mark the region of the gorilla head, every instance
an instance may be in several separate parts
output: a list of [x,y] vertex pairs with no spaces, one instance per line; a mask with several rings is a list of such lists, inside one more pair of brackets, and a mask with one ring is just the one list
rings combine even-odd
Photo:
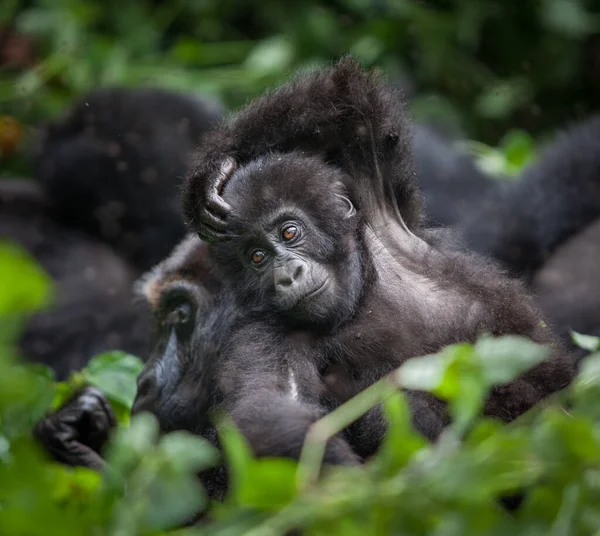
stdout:
[[132,413],[148,410],[156,415],[163,433],[181,428],[204,436],[210,425],[209,413],[219,401],[213,371],[217,361],[217,352],[233,314],[230,302],[221,292],[221,284],[206,258],[206,246],[196,237],[190,236],[183,241],[168,258],[141,279],[136,286],[137,293],[149,303],[155,318],[155,332],[153,349],[138,380],[138,390]]
[[344,186],[344,175],[340,170],[324,164],[316,158],[291,153],[271,155],[257,160],[236,172],[225,188],[224,197],[233,208],[230,220],[232,239],[215,245],[214,252],[218,265],[224,267],[223,277],[235,283],[236,293],[243,305],[259,315],[268,315],[274,311],[281,313],[298,324],[314,326],[338,325],[349,317],[354,311],[362,289],[361,249],[358,245],[359,219]]

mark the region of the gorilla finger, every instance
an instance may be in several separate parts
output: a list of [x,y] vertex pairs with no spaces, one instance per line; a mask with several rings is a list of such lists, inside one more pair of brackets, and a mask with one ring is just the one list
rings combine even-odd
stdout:
[[217,192],[220,194],[222,191],[223,187],[226,183],[231,177],[237,168],[237,164],[235,160],[231,157],[227,157],[222,163],[219,173],[217,176]]
[[205,205],[208,209],[222,216],[226,216],[231,210],[231,206],[227,203],[222,198],[215,187],[211,187],[206,198]]
[[211,181],[208,194],[206,200],[206,206],[213,211],[222,215],[225,215],[231,211],[231,206],[222,199],[221,194],[223,188],[234,172],[237,167],[237,165],[234,159],[228,156],[222,163],[219,172]]
[[227,230],[228,226],[227,222],[223,219],[206,209],[201,211],[199,215],[200,225],[207,227],[214,230],[218,232],[223,232]]
[[111,429],[117,426],[116,417],[108,400],[101,391],[94,387],[86,387],[82,392],[82,396],[87,397],[87,405],[83,409],[91,412],[95,416],[95,421],[104,428]]
[[74,441],[64,443],[64,449],[53,449],[51,453],[56,461],[73,467],[77,466],[84,467],[100,471],[105,467],[105,462],[99,454],[89,447],[81,443]]
[[205,242],[213,243],[217,242],[224,241],[230,238],[230,237],[227,233],[223,233],[215,231],[208,227],[198,227],[197,232],[198,236]]

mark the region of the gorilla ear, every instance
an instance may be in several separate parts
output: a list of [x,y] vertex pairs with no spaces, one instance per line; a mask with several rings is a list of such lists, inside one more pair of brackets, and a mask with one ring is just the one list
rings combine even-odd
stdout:
[[353,204],[347,197],[340,194],[335,194],[338,198],[342,200],[347,206],[348,210],[344,217],[348,219],[352,217],[356,214],[356,210]]

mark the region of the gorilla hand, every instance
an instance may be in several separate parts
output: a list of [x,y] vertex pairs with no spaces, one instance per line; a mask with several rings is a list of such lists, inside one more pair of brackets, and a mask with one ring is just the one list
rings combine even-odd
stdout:
[[208,242],[214,242],[227,239],[227,225],[225,218],[231,210],[231,206],[222,199],[221,193],[224,186],[234,173],[237,167],[237,162],[231,157],[227,157],[222,161],[218,172],[207,181],[204,202],[199,208],[198,221],[194,224],[200,238]]
[[92,387],[87,387],[77,393],[56,412],[45,418],[36,424],[33,433],[55,460],[73,466],[82,466],[97,470],[103,469],[106,465],[99,453],[109,437],[110,430],[116,426],[116,421],[113,411],[106,399],[100,391]]

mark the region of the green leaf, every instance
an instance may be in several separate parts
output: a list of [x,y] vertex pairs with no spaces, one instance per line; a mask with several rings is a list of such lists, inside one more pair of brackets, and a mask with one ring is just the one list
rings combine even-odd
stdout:
[[54,394],[53,374],[46,366],[33,364],[25,365],[16,365],[3,358],[0,351],[0,432],[10,438],[16,437],[24,433],[29,433],[33,425],[46,414],[51,405]]
[[586,350],[590,352],[595,352],[600,350],[600,337],[585,335],[577,332],[573,330],[570,330],[571,337],[574,343],[581,348]]
[[473,360],[473,347],[469,344],[463,343],[445,347],[439,353],[407,360],[398,370],[398,377],[403,388],[428,391],[448,400],[456,398],[461,392],[459,380],[462,373],[461,368]]
[[54,483],[52,493],[54,500],[59,501],[73,501],[82,502],[96,498],[96,494],[100,491],[100,487],[102,483],[102,477],[100,473],[94,470],[83,467],[69,467],[64,465],[57,464],[50,466],[54,473]]
[[516,175],[521,173],[525,166],[529,164],[533,159],[535,152],[535,145],[532,137],[524,131],[520,130],[511,130],[503,138],[501,144],[501,149],[504,155],[506,162],[506,168],[505,172],[511,175]]
[[218,451],[206,440],[185,431],[177,431],[170,433],[161,439],[159,446],[159,452],[166,459],[170,461],[175,469],[179,471],[196,472],[209,467],[216,465],[220,458]]
[[540,10],[540,15],[543,22],[548,28],[568,37],[575,38],[579,38],[594,32],[598,30],[598,24],[597,15],[595,18],[592,12],[588,12],[583,3],[579,0],[545,0],[541,3]]
[[443,380],[449,360],[447,355],[443,354],[434,354],[421,357],[409,359],[398,369],[397,375],[403,388],[418,390],[432,391],[439,387]]
[[85,381],[101,390],[110,400],[118,403],[130,410],[133,404],[137,389],[137,378],[143,367],[143,363],[139,358],[120,351],[113,351],[94,357],[82,371]]
[[245,65],[248,69],[265,74],[277,73],[285,70],[289,67],[294,56],[294,48],[288,39],[282,36],[274,36],[258,43],[246,58]]
[[142,457],[152,451],[157,444],[159,432],[159,427],[155,415],[143,412],[135,415],[131,422],[129,428],[118,428],[115,434],[107,449],[107,461],[111,468],[118,474],[125,475],[138,465]]
[[532,91],[531,83],[528,79],[521,77],[516,77],[511,79],[499,81],[485,89],[475,102],[475,109],[481,117],[492,119],[497,119],[506,117],[531,99]]
[[296,485],[296,477],[297,465],[293,460],[270,458],[262,458],[251,462],[248,467],[246,477],[242,482],[237,495],[240,505],[267,510],[277,510],[290,503],[294,498],[297,492]]
[[200,511],[206,503],[206,495],[200,483],[194,474],[189,475],[178,473],[164,473],[159,473],[159,477],[144,490],[143,495],[147,502],[144,516],[142,520],[144,526],[153,529],[167,529],[176,527],[190,520],[196,512]]
[[351,52],[353,56],[360,59],[364,62],[368,64],[374,63],[384,50],[384,45],[380,40],[373,36],[362,36],[351,46]]
[[600,407],[597,402],[600,398],[600,353],[595,353],[584,358],[579,365],[579,373],[572,386],[572,390],[574,397],[574,409],[580,414],[588,416],[595,420],[600,418]]
[[549,355],[549,349],[526,338],[518,336],[504,336],[499,338],[485,337],[479,340],[475,346],[475,352],[480,360],[483,368],[483,376],[489,385],[504,384],[514,379],[526,371],[543,361]]
[[241,490],[248,478],[249,467],[254,458],[249,445],[246,439],[235,426],[233,422],[226,416],[221,416],[220,421],[219,432],[220,442],[223,448],[225,454],[226,462],[230,472],[231,492],[230,496],[234,501],[239,500],[239,494]]
[[0,288],[0,315],[12,315],[16,313],[33,313],[49,303],[51,296],[51,280],[39,266],[35,260],[21,247],[6,241],[0,241],[0,280],[2,284]]
[[390,476],[395,474],[409,462],[415,454],[427,444],[425,440],[414,431],[412,424],[412,417],[404,393],[396,392],[387,397],[382,404],[384,412],[388,421],[388,428],[382,444],[374,462],[381,471]]

